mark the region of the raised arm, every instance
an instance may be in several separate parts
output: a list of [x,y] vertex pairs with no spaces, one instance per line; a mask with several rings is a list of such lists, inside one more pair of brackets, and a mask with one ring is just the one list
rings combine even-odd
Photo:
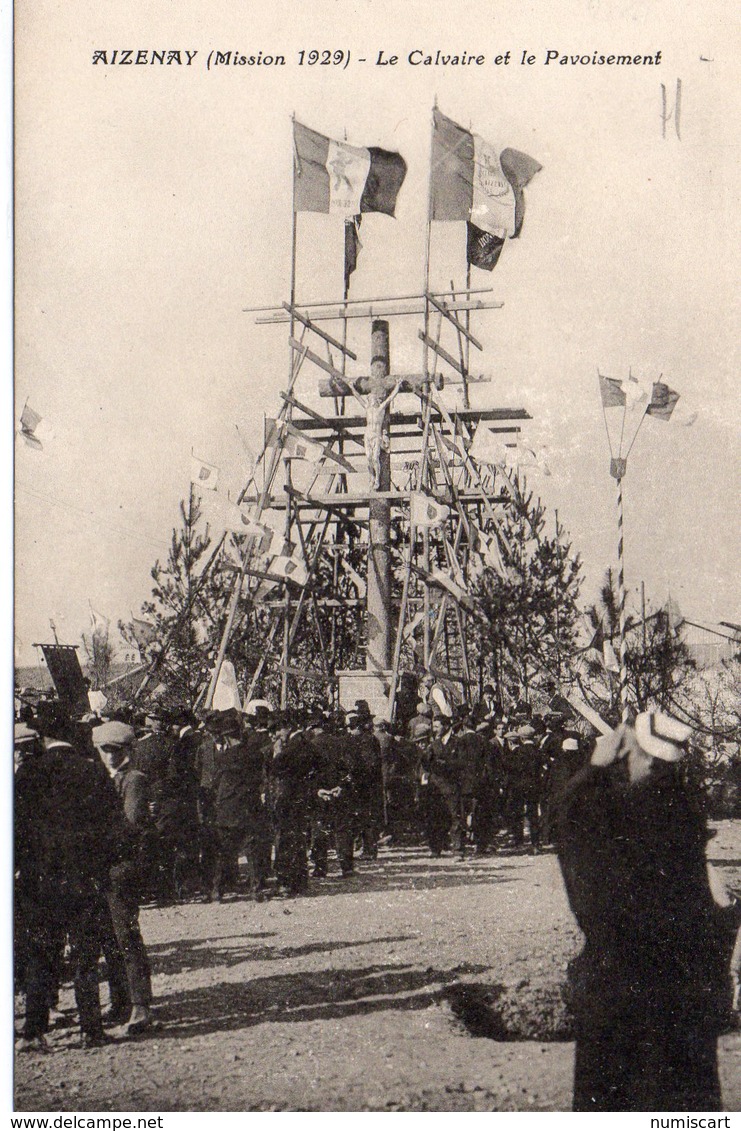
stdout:
[[382,401],[380,405],[381,409],[385,409],[398,392],[401,384],[401,379],[398,379],[395,384],[393,388],[387,397]]

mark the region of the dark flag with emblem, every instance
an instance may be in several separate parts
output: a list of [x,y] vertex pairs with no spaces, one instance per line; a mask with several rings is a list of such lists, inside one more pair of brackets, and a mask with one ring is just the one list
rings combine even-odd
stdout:
[[467,221],[467,255],[469,263],[485,270],[492,270],[499,258],[505,239],[518,237],[522,228],[525,207],[524,188],[542,166],[526,154],[510,148],[499,150],[479,136],[464,129],[435,109],[433,115],[431,219],[441,221]]

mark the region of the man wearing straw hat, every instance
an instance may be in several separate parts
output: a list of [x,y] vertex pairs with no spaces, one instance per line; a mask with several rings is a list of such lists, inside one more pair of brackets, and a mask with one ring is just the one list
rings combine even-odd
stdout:
[[737,906],[719,907],[711,892],[705,855],[707,832],[702,810],[684,782],[682,763],[691,729],[661,712],[648,711],[599,740],[591,761],[567,783],[556,809],[556,847],[571,907],[587,941],[570,969],[576,1032],[574,1111],[720,1111],[716,1039],[730,1018],[731,990],[729,963],[738,917]]

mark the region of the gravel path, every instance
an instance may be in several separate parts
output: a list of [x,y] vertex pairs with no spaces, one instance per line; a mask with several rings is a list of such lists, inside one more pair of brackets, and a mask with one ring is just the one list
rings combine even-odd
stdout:
[[[561,990],[567,961],[579,949],[579,934],[567,906],[555,856],[500,855],[479,860],[430,859],[422,849],[383,850],[377,863],[360,864],[356,878],[313,881],[310,897],[254,903],[241,898],[215,905],[195,903],[142,912],[142,927],[153,964],[157,1016],[162,1028],[147,1037],[95,1050],[80,1051],[69,987],[61,995],[62,1017],[52,1032],[50,1055],[28,1054],[16,1058],[16,1107],[23,1111],[205,1111],[278,1110],[392,1111],[569,1110],[573,1053]],[[741,888],[741,822],[723,822],[710,846],[710,855]],[[741,1033],[720,1040],[725,1109],[741,1110]]]

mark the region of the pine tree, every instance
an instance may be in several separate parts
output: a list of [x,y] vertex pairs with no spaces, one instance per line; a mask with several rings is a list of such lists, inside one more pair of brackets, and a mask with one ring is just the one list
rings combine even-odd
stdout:
[[572,657],[575,651],[579,615],[578,600],[581,583],[581,562],[558,523],[554,537],[546,535],[546,509],[540,500],[518,490],[502,518],[502,531],[511,549],[505,556],[507,575],[504,579],[491,569],[487,569],[480,580],[477,600],[486,620],[486,627],[478,634],[483,663],[491,672],[502,702],[519,698],[530,701],[533,691],[569,686],[573,681]]
[[[194,706],[207,678],[214,649],[218,642],[226,597],[225,581],[222,572],[211,569],[202,583],[201,573],[207,563],[212,543],[209,533],[199,533],[197,525],[201,514],[192,493],[189,502],[180,502],[181,526],[173,529],[168,554],[164,562],[157,560],[151,570],[153,585],[151,598],[142,604],[141,614],[154,628],[154,640],[144,650],[144,659],[154,662],[164,652],[155,681],[164,686],[163,700],[171,704]],[[132,625],[121,624],[120,629],[128,639],[136,638]]]
[[[654,706],[671,713],[673,704],[695,666],[690,650],[674,631],[671,618],[665,608],[649,611],[645,618],[626,614],[626,660],[629,702],[636,713]],[[618,674],[606,670],[602,653],[593,649],[584,652],[581,683],[588,700],[610,723],[617,724],[622,709],[618,700],[619,686]],[[605,640],[612,642],[615,653],[619,655],[619,598],[615,574],[610,568],[606,573],[596,602],[586,609],[587,622],[595,634],[599,629]]]

